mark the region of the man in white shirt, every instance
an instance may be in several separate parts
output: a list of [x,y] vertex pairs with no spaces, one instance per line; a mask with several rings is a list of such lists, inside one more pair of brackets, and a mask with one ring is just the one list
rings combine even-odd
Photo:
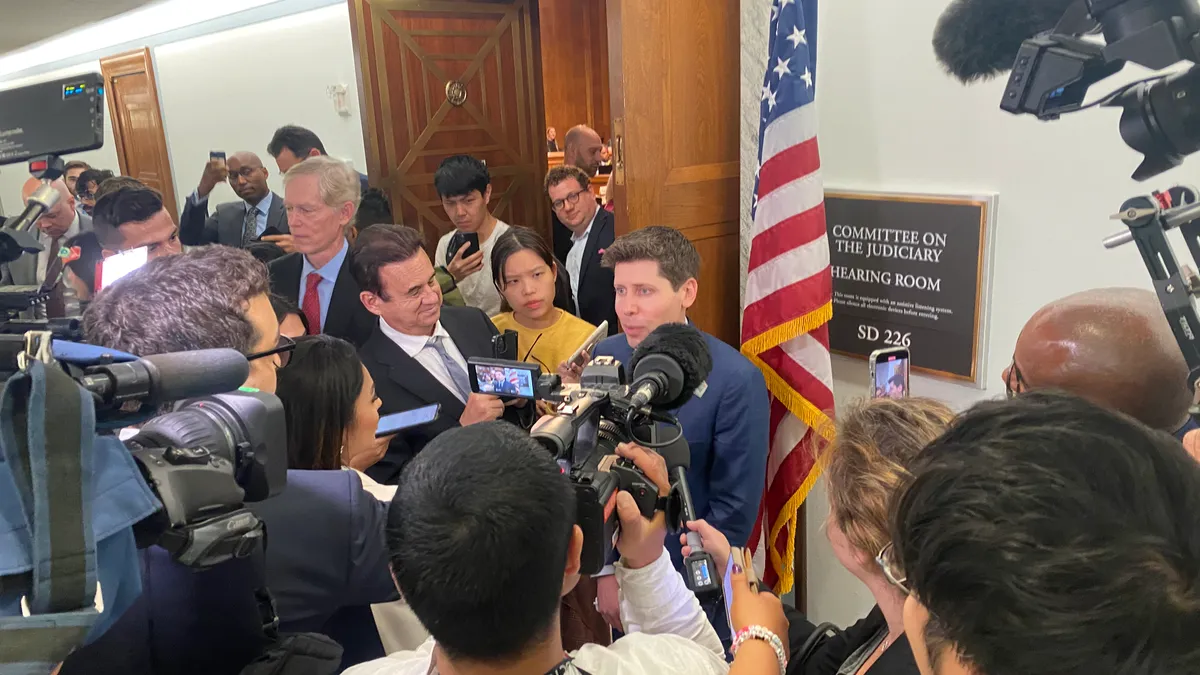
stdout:
[[[441,163],[434,177],[434,185],[447,215],[455,229],[441,237],[436,247],[435,264],[446,268],[455,281],[468,306],[479,308],[489,317],[499,314],[501,309],[501,298],[492,278],[491,255],[496,239],[511,226],[493,217],[488,207],[492,192],[489,173],[485,164],[477,158],[465,155],[450,156]],[[478,237],[479,250],[468,255],[466,250],[472,246],[463,235],[474,235]],[[452,241],[454,250],[450,250]]]
[[[615,570],[622,589],[622,615],[629,634],[610,647],[588,645],[570,655],[563,651],[559,618],[560,599],[579,579],[584,533],[576,523],[576,490],[543,447],[519,429],[500,423],[488,423],[446,432],[409,465],[390,509],[387,536],[393,575],[402,594],[433,636],[417,651],[400,652],[348,669],[347,675],[427,675],[524,673],[655,674],[721,674],[729,672],[720,643],[698,602],[675,571],[663,546],[666,530],[664,513],[645,519],[628,493],[617,494],[621,559]],[[622,445],[617,452],[641,468],[665,496],[670,490],[663,458],[634,445]]]
[[438,403],[439,417],[430,423],[399,432],[384,458],[365,472],[380,483],[395,484],[401,469],[435,437],[452,428],[496,419],[504,415],[517,422],[515,409],[506,407],[499,397],[472,392],[466,359],[493,356],[492,337],[499,333],[486,314],[473,307],[443,307],[441,291],[433,265],[422,246],[421,233],[407,226],[378,224],[364,230],[354,243],[352,273],[361,292],[361,304],[377,318],[372,332],[359,354],[375,382],[376,392],[382,402],[379,414],[389,414]]
[[615,236],[615,225],[613,213],[599,207],[589,188],[588,175],[578,167],[564,165],[551,169],[547,174],[544,185],[554,213],[570,233],[570,248],[564,260],[571,286],[576,315],[597,327],[606,320],[609,326],[609,335],[616,335],[619,323],[616,313],[613,270],[601,266],[602,254],[613,243]]

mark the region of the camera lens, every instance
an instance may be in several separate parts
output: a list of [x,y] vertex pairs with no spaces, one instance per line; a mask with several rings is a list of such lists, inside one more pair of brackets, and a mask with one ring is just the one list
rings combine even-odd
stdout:
[[1200,70],[1195,65],[1189,70],[1155,82],[1141,84],[1126,91],[1111,104],[1124,107],[1120,122],[1120,134],[1128,145],[1144,155],[1144,160],[1132,176],[1136,180],[1146,180],[1180,164],[1186,156],[1200,149]]

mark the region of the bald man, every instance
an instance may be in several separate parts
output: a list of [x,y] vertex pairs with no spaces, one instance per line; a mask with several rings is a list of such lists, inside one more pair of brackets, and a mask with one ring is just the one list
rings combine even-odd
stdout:
[[1002,373],[1009,394],[1035,389],[1059,389],[1082,396],[1099,405],[1128,414],[1151,427],[1170,432],[1180,438],[1197,427],[1187,412],[1194,396],[1187,386],[1188,368],[1154,292],[1130,288],[1094,289],[1065,297],[1042,307],[1024,326],[1017,341],[1012,362]]
[[[242,248],[260,240],[273,241],[290,253],[290,231],[282,198],[270,190],[267,184],[268,171],[258,156],[251,152],[238,152],[224,160],[211,160],[207,163],[196,191],[188,197],[180,220],[180,240],[186,245],[220,244]],[[210,217],[208,206],[209,197],[214,188],[226,179],[240,201],[219,204]]]
[[[74,198],[65,183],[60,179],[51,184],[59,194],[59,201],[35,221],[38,232],[38,239],[45,249],[36,256],[26,255],[8,264],[0,277],[0,283],[20,285],[42,285],[45,281],[48,268],[58,249],[69,239],[79,234],[93,231],[92,217],[77,211]],[[22,187],[22,200],[26,203],[42,182],[31,176]]]

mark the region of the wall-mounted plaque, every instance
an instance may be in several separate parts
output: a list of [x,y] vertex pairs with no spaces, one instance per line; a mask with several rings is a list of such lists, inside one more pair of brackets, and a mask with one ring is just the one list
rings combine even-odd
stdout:
[[892,346],[909,347],[913,369],[935,375],[981,384],[985,348],[987,271],[989,242],[997,201],[996,195],[958,196],[829,191],[824,195],[833,285],[833,317],[830,327],[830,347],[835,352],[864,358],[876,349]]

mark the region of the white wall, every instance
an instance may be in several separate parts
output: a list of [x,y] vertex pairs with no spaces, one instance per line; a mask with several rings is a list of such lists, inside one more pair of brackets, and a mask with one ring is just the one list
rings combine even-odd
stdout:
[[[1008,364],[1019,329],[1037,308],[1054,299],[1082,289],[1110,286],[1150,287],[1147,274],[1133,246],[1106,252],[1099,241],[1123,226],[1108,219],[1127,197],[1194,180],[1200,158],[1142,185],[1128,178],[1141,158],[1121,142],[1117,127],[1119,110],[1088,110],[1049,124],[999,111],[1003,80],[965,87],[944,74],[929,45],[936,19],[949,0],[879,3],[866,0],[841,0],[820,3],[818,73],[819,139],[826,187],[928,192],[999,192],[1000,198],[995,241],[985,391],[914,375],[913,393],[940,398],[958,409],[1004,392],[999,372]],[[808,500],[809,609],[815,620],[847,623],[861,616],[872,599],[834,560],[820,526],[827,512],[822,482]],[[770,0],[743,0],[743,108],[750,127],[757,121],[762,68]],[[834,357],[835,394],[840,402],[867,394],[864,362]],[[743,162],[744,191],[754,169],[753,150]],[[743,138],[756,142],[756,131],[744,130]]]
[[[248,150],[259,154],[270,173],[269,186],[282,195],[282,183],[266,147],[275,128],[291,122],[316,131],[331,155],[351,161],[363,173],[366,166],[347,4],[341,4],[161,46],[154,49],[161,104],[179,204],[195,189],[211,150],[234,152]],[[350,116],[339,116],[326,92],[328,85],[346,85]],[[213,191],[212,205],[238,199],[226,184]]]
[[[27,164],[23,162],[0,167],[0,213],[9,216],[18,214],[23,207],[21,196],[21,187],[29,177]],[[64,156],[64,160],[80,159],[98,168],[112,169],[115,173],[120,172],[111,127],[106,114],[104,134],[104,144],[101,149]],[[80,74],[100,72],[99,62],[95,61],[49,72],[40,75],[8,80],[0,82],[0,91],[37,83],[75,76]]]

